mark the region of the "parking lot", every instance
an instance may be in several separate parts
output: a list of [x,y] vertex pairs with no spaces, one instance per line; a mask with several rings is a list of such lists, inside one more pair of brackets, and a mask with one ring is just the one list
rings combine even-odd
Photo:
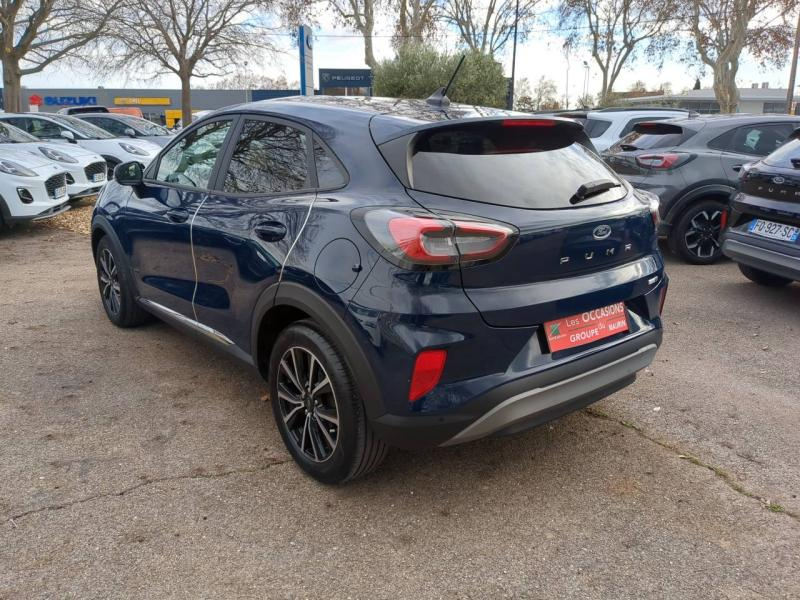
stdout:
[[87,236],[64,231],[20,228],[0,233],[0,428],[3,432],[0,490],[0,598],[190,597],[431,598],[788,598],[800,596],[800,370],[798,366],[800,284],[772,290],[749,283],[731,262],[697,268],[669,260],[671,285],[666,307],[664,344],[652,366],[632,386],[585,410],[524,434],[425,452],[394,451],[379,471],[344,487],[325,487],[306,476],[293,464],[274,426],[263,381],[242,365],[161,323],[126,331],[113,328],[101,309]]

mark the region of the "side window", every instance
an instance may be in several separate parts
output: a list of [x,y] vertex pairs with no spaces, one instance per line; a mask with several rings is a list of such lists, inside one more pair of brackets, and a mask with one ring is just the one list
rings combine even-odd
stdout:
[[310,188],[306,134],[299,130],[282,124],[259,120],[246,120],[230,160],[223,186],[224,191],[238,193],[263,194],[278,193]]
[[623,129],[620,135],[620,139],[631,132],[636,124],[644,122],[648,122],[659,121],[667,119],[673,117],[661,116],[653,116],[649,117],[641,117],[630,119]]
[[53,122],[41,119],[30,119],[31,133],[35,136],[44,139],[53,139],[60,138],[61,132],[65,129]]
[[125,132],[126,126],[121,122],[108,118],[100,117],[98,118],[85,119],[90,123],[99,127],[111,133],[122,137],[126,136]]
[[779,147],[792,134],[792,126],[788,124],[756,124],[738,128],[713,140],[708,144],[711,147],[736,153],[763,156],[769,154]]
[[318,187],[324,189],[331,188],[337,188],[345,185],[347,178],[338,163],[318,140],[314,139],[313,151],[318,181]]
[[232,122],[226,119],[209,123],[191,131],[176,143],[161,157],[155,179],[159,181],[178,184],[202,189],[208,188],[211,175],[218,156]]
[[16,117],[10,117],[5,119],[12,125],[26,132],[31,133],[31,120],[26,118]]

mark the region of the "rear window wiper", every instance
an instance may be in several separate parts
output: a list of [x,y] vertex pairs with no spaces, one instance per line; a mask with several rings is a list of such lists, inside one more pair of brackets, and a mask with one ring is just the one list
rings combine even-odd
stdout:
[[570,204],[575,205],[591,197],[614,188],[617,187],[622,187],[620,183],[610,180],[597,180],[582,184],[569,200]]

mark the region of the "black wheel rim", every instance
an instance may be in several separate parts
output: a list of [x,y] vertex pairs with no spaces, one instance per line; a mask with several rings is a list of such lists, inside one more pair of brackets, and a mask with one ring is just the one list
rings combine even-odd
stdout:
[[338,443],[339,429],[339,416],[336,398],[328,375],[318,358],[308,349],[299,346],[295,346],[288,349],[281,358],[277,376],[277,400],[283,422],[296,449],[313,462],[324,462],[332,455]]
[[98,275],[100,286],[102,300],[105,307],[111,314],[115,315],[119,314],[121,303],[121,297],[118,270],[112,253],[107,249],[102,249],[98,262]]
[[702,210],[695,214],[690,221],[684,236],[686,248],[692,254],[698,258],[703,259],[713,258],[720,250],[719,238],[721,230],[721,210],[716,209],[712,210]]

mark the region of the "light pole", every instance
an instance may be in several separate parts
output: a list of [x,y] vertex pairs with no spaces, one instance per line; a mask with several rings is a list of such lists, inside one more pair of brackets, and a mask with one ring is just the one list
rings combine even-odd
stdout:
[[515,9],[515,14],[513,36],[512,61],[512,68],[510,90],[510,97],[508,101],[508,109],[511,110],[514,108],[515,84],[515,67],[517,43],[518,24],[519,14],[519,0],[516,0]]
[[567,109],[569,108],[569,76],[570,64],[569,57],[570,45],[569,41],[564,43],[563,48],[567,64],[566,72],[565,76],[566,78],[565,85],[564,104],[564,108]]
[[796,79],[797,64],[798,58],[798,51],[800,48],[800,14],[798,14],[798,20],[794,43],[791,65],[791,69],[787,93],[787,101],[786,112],[791,115],[792,109]]
[[588,89],[589,73],[590,67],[586,60],[583,61],[583,66],[585,70],[584,84],[583,89],[583,98],[585,99],[588,95]]

